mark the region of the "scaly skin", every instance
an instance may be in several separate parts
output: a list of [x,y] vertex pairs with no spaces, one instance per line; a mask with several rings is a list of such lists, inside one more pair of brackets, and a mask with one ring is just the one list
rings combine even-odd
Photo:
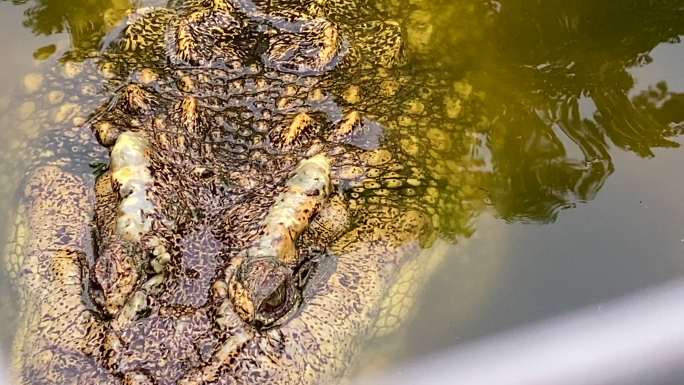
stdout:
[[474,211],[466,202],[477,201],[477,194],[459,187],[468,183],[470,163],[447,161],[466,153],[468,146],[456,138],[463,133],[440,128],[447,120],[455,127],[476,124],[472,115],[460,112],[477,104],[465,83],[454,85],[403,66],[407,59],[398,22],[375,19],[380,12],[360,2],[252,1],[192,0],[167,9],[148,9],[133,15],[117,40],[102,54],[100,65],[113,73],[107,87],[115,92],[87,122],[100,143],[111,151],[110,169],[98,178],[95,190],[61,164],[38,168],[27,182],[9,266],[20,293],[22,313],[14,351],[14,373],[21,384],[327,384],[342,378],[366,339],[394,328],[404,318],[412,290],[434,265],[436,239],[466,232],[465,224]]
[[[371,334],[387,289],[395,279],[399,268],[412,259],[421,257],[420,245],[414,236],[425,230],[423,218],[415,212],[402,213],[391,209],[374,215],[332,244],[328,252],[336,256],[334,270],[329,277],[315,278],[305,294],[306,307],[286,325],[263,332],[250,331],[219,298],[215,315],[204,309],[189,314],[173,314],[143,317],[123,333],[123,341],[128,347],[115,375],[104,369],[100,350],[107,342],[109,325],[100,318],[95,310],[84,303],[82,295],[84,272],[82,268],[90,251],[90,214],[94,208],[93,196],[78,178],[52,167],[37,170],[26,188],[27,226],[32,230],[25,257],[19,263],[23,269],[20,276],[22,318],[15,344],[15,368],[19,369],[20,383],[35,384],[49,383],[54,384],[77,383],[120,384],[122,376],[132,383],[186,383],[295,384],[328,383],[344,372],[351,358],[361,345],[359,339]],[[196,363],[195,371],[182,368],[182,361]],[[208,355],[200,361],[196,349]],[[147,349],[133,348],[137,344],[146,345]]]

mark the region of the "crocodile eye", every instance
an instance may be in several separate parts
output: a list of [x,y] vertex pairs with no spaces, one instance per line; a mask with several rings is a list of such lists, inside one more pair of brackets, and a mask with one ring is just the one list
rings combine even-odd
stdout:
[[263,330],[279,326],[288,321],[301,304],[301,292],[291,268],[282,265],[270,258],[257,259],[245,262],[231,279],[230,294],[231,299],[239,316],[245,321],[258,329]]
[[263,301],[260,310],[265,313],[272,314],[277,314],[282,312],[282,306],[286,303],[287,293],[286,282],[283,282],[272,294]]
[[252,324],[259,329],[264,330],[278,326],[286,322],[291,317],[287,316],[298,307],[299,301],[299,296],[297,291],[291,286],[292,282],[289,280],[284,280],[272,293],[261,302]]

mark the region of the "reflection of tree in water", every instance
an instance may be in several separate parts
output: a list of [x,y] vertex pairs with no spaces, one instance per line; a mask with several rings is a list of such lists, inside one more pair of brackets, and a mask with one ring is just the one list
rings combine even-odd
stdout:
[[673,93],[668,90],[667,82],[662,81],[633,98],[632,101],[635,107],[655,120],[660,124],[668,127],[673,130],[673,134],[680,134],[684,120],[684,93]]
[[[26,9],[23,24],[35,34],[40,35],[48,35],[59,33],[68,32],[71,46],[65,57],[72,59],[82,59],[100,48],[101,41],[106,34],[123,16],[130,7],[130,0],[82,0],[78,1],[60,0],[3,0],[10,1],[15,5],[32,4]],[[55,52],[55,45],[38,48],[33,55],[38,58],[44,58]]]
[[[657,1],[601,2],[577,0],[572,2],[511,0],[502,2],[501,11],[493,25],[488,41],[497,42],[491,50],[499,66],[493,69],[495,79],[516,79],[510,84],[527,85],[521,89],[494,92],[494,112],[499,117],[489,136],[494,171],[489,189],[495,206],[502,217],[508,220],[547,222],[554,220],[558,210],[593,198],[614,169],[609,152],[609,143],[644,157],[652,157],[654,148],[679,146],[669,138],[679,133],[672,124],[682,120],[684,96],[669,93],[664,83],[631,99],[628,94],[635,84],[627,69],[651,62],[650,51],[662,42],[678,42],[678,36],[684,35],[684,1]],[[582,155],[573,159],[567,154],[569,140],[579,149]]]

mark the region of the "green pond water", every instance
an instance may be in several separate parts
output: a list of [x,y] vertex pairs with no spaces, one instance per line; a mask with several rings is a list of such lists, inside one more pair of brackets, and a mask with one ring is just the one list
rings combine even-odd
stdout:
[[[684,276],[684,192],[682,134],[684,127],[684,42],[684,1],[503,0],[499,1],[417,0],[406,2],[410,10],[402,23],[413,49],[422,55],[421,63],[439,62],[439,77],[470,86],[481,102],[481,127],[463,129],[468,151],[454,154],[454,161],[475,165],[476,181],[469,186],[485,204],[471,204],[458,241],[420,292],[414,312],[404,329],[378,347],[368,371],[399,364],[448,347],[586,306],[600,308],[601,304],[641,289]],[[26,99],[27,75],[43,72],[48,68],[82,60],[98,50],[129,9],[161,2],[132,3],[124,0],[88,0],[66,1],[34,0],[0,1],[0,33],[3,37],[0,70],[0,151],[10,153],[14,145],[36,135],[17,118],[31,109],[18,101]],[[4,178],[0,208],[11,211],[17,178]],[[11,335],[12,315],[3,313],[2,333],[5,351]],[[0,164],[0,172],[13,175],[17,166]],[[0,233],[6,234],[9,216],[1,216]],[[11,297],[1,301],[11,308]]]

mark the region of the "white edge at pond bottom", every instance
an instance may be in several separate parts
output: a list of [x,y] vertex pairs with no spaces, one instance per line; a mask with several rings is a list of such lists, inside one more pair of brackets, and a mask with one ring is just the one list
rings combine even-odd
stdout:
[[644,385],[684,384],[684,280],[645,291],[609,304],[584,310],[579,312],[466,345],[429,357],[422,361],[396,368],[382,378],[368,378],[354,381],[354,385],[447,385]]
[[[367,378],[354,381],[354,385],[534,385],[649,385],[680,384],[684,382],[684,280],[646,291],[610,304],[596,307],[490,338],[434,355],[422,361],[394,369],[383,378]],[[0,384],[9,384],[7,377],[6,357],[0,357]]]

